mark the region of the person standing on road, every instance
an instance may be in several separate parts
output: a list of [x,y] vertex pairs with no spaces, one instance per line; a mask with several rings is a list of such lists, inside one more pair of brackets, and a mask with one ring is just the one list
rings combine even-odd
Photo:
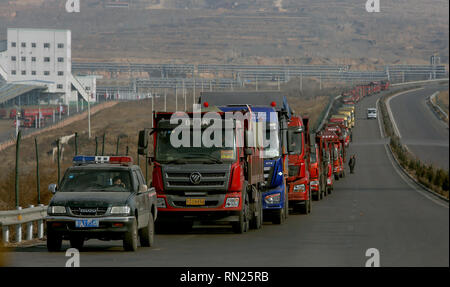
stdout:
[[349,162],[350,172],[352,175],[354,172],[354,170],[356,162],[356,155],[352,155],[350,158]]

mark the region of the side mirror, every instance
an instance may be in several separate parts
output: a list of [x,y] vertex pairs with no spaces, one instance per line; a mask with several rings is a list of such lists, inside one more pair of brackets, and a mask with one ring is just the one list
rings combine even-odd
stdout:
[[143,155],[147,155],[148,149],[149,131],[146,129],[144,130],[139,131],[138,148],[138,154]]
[[244,150],[244,154],[247,156],[248,155],[253,155],[253,150],[250,148],[245,148]]
[[148,189],[147,185],[143,184],[142,184],[140,185],[139,185],[138,189],[138,193],[143,193],[147,191]]
[[57,185],[55,184],[50,184],[48,188],[49,191],[53,194],[55,194],[57,191]]

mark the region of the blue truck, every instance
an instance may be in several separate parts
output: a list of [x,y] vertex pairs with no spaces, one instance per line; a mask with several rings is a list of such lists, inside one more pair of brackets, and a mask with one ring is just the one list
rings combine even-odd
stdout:
[[249,109],[262,120],[266,122],[266,141],[270,140],[271,144],[265,147],[263,152],[264,160],[264,174],[265,180],[262,187],[262,191],[264,220],[270,219],[274,224],[282,224],[289,214],[288,197],[288,191],[286,187],[286,180],[288,176],[287,133],[288,125],[291,115],[291,111],[286,98],[280,92],[206,92],[201,94],[199,101],[203,105],[213,105],[225,112]]

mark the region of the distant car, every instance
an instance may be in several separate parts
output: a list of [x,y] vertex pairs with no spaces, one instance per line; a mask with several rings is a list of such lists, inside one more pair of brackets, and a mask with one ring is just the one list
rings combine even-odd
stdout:
[[85,241],[92,238],[103,240],[123,240],[123,248],[128,251],[136,251],[139,237],[141,246],[153,246],[154,228],[154,222],[157,216],[156,195],[154,188],[148,189],[139,166],[133,165],[131,157],[111,156],[76,156],[73,160],[74,166],[68,168],[59,186],[53,184],[48,187],[54,195],[49,204],[47,222],[47,246],[49,251],[59,251],[63,239],[70,240],[71,247],[81,249]]
[[367,119],[377,119],[377,109],[375,108],[368,108],[367,111]]

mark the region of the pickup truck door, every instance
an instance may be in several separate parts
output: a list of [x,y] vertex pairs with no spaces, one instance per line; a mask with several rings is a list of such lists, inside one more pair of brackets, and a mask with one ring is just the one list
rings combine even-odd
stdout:
[[[142,228],[148,225],[150,209],[149,202],[149,194],[148,190],[145,192],[141,193],[137,193],[136,198],[136,207],[138,210],[138,228]],[[133,170],[133,176],[137,181],[137,185],[145,184],[145,182],[141,173],[137,170]]]

